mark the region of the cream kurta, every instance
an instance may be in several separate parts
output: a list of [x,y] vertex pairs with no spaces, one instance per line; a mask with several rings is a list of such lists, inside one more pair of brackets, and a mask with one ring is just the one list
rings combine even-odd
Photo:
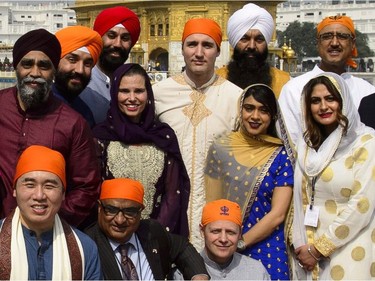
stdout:
[[[375,132],[360,122],[358,112],[351,98],[351,92],[344,79],[336,74],[332,73],[325,73],[331,80],[335,80],[334,84],[340,93],[343,105],[342,114],[349,119],[347,132],[343,134],[343,127],[340,125],[328,136],[317,150],[308,147],[303,139],[299,140],[297,147],[298,151],[298,157],[295,170],[294,207],[293,236],[292,241],[295,250],[306,244],[313,244],[318,251],[324,256],[318,263],[318,267],[311,273],[298,266],[298,261],[294,254],[294,280],[309,280],[313,279],[328,280],[364,280],[375,279],[375,222],[374,218],[375,206]],[[305,211],[314,200],[314,206],[319,208],[318,222],[317,227],[308,226],[304,225]],[[302,120],[306,120],[305,115],[305,103],[302,103]],[[312,184],[316,178],[315,191],[313,194]],[[303,130],[306,130],[306,123],[302,122]]]
[[194,83],[183,73],[153,85],[155,99],[156,113],[161,121],[169,124],[174,130],[177,136],[182,156],[191,181],[191,188],[188,214],[190,231],[190,240],[198,250],[202,249],[203,243],[199,229],[199,225],[201,218],[202,209],[205,203],[204,172],[206,157],[209,148],[215,138],[233,129],[237,113],[237,102],[243,90],[225,79],[218,76],[214,75],[210,81],[198,89],[194,87]]

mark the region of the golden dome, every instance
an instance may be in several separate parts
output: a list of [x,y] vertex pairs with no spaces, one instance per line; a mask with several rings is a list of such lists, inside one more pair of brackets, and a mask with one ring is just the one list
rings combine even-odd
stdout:
[[295,51],[292,49],[291,44],[291,39],[289,39],[289,47],[287,47],[286,54],[287,58],[294,58],[295,56]]

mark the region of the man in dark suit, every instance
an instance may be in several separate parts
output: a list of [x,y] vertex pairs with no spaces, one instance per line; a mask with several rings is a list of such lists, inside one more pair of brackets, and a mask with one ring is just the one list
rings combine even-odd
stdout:
[[375,105],[375,93],[365,97],[362,99],[358,110],[360,115],[361,121],[367,126],[371,127],[375,129],[375,119],[374,115]]
[[[186,238],[169,233],[156,220],[141,220],[141,213],[144,208],[143,201],[144,190],[142,185],[137,181],[129,179],[117,179],[107,180],[103,182],[100,196],[98,212],[98,222],[87,230],[87,234],[97,243],[99,251],[104,279],[109,280],[137,279],[142,280],[162,280],[166,279],[174,263],[182,273],[185,280],[208,280],[209,278],[203,259]],[[127,254],[121,252],[123,248],[127,249]]]

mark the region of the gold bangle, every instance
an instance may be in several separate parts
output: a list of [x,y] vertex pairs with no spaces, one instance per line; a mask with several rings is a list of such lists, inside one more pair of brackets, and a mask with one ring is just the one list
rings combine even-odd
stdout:
[[311,249],[311,245],[309,243],[308,248],[308,252],[318,263],[320,260],[320,258],[318,258],[312,253]]

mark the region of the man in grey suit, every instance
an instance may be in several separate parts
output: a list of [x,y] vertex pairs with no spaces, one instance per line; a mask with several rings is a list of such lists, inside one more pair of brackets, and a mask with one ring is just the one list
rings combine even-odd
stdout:
[[[87,234],[97,243],[101,262],[104,279],[109,280],[135,279],[142,280],[163,280],[167,278],[174,263],[182,273],[185,280],[208,280],[209,276],[202,258],[186,238],[167,232],[161,224],[154,220],[141,220],[141,213],[144,208],[143,199],[144,191],[141,183],[132,179],[119,178],[103,181],[99,202],[98,215],[98,222],[87,230]],[[123,248],[127,249],[125,254]]]

